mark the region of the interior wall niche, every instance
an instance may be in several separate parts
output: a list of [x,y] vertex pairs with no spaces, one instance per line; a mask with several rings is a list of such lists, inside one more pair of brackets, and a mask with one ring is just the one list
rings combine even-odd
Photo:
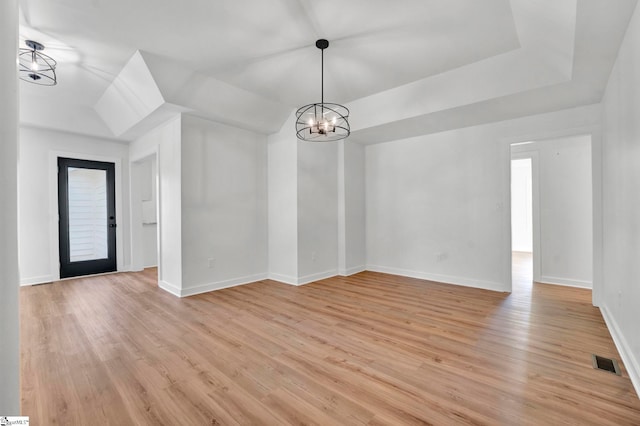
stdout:
[[157,204],[158,200],[157,193],[157,159],[155,154],[138,161],[132,164],[132,206],[134,225],[140,233],[139,237],[139,248],[134,269],[140,269],[158,266],[158,247]]

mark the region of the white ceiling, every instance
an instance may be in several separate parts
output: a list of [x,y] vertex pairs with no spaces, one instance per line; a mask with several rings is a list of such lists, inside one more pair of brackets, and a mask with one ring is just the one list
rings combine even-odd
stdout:
[[[21,0],[21,40],[33,39],[47,45],[46,52],[58,61],[58,86],[44,87],[21,83],[23,123],[107,137],[116,137],[93,108],[135,52],[141,50],[153,77],[166,80],[177,64],[207,82],[212,93],[163,93],[166,83],[156,82],[166,101],[190,109],[196,114],[265,133],[277,130],[294,107],[320,100],[320,54],[314,45],[316,38],[329,38],[331,45],[325,52],[325,100],[348,104],[352,112],[353,138],[365,143],[381,142],[461,125],[477,124],[534,113],[545,112],[599,101],[636,0],[350,0],[271,0],[218,1],[204,0],[163,1],[144,0]],[[219,99],[222,83],[252,94],[238,97],[227,91],[229,99]],[[273,112],[267,119],[281,121],[268,126],[255,119],[267,104]],[[233,104],[233,114],[226,112],[225,103]],[[238,99],[247,99],[246,105],[238,105]],[[208,96],[213,105],[204,104]]]

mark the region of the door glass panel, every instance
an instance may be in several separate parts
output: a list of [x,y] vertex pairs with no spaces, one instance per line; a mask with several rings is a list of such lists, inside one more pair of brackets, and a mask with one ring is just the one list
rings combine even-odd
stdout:
[[105,170],[78,168],[68,167],[69,250],[71,262],[94,260],[108,258],[107,197],[107,176]]

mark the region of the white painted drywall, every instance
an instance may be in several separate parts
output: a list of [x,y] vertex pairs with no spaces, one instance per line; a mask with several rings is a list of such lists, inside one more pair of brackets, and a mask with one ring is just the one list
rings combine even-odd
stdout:
[[0,197],[4,206],[0,210],[0,343],[0,411],[1,415],[20,415],[19,365],[19,309],[18,284],[19,286],[17,236],[17,169],[18,147],[18,87],[16,57],[18,46],[18,0],[7,0],[0,2],[0,100],[0,174]]
[[183,115],[182,124],[182,224],[183,294],[207,291],[266,278],[268,269],[267,248],[267,139],[264,135],[188,115]]
[[540,282],[570,285],[591,288],[593,272],[592,193],[591,158],[591,138],[587,135],[541,141],[539,145],[540,231]]
[[342,155],[342,161],[339,161],[339,200],[340,221],[344,222],[341,232],[344,236],[339,235],[339,242],[342,246],[339,251],[344,258],[340,263],[339,274],[344,275],[350,275],[364,270],[366,266],[366,236],[365,163],[365,147],[348,139],[339,146],[339,160]]
[[610,78],[603,101],[603,140],[604,268],[603,272],[604,280],[601,309],[637,392],[640,394],[640,265],[638,258],[640,251],[640,206],[640,119],[640,76],[638,72],[640,61],[640,8],[636,8]]
[[268,268],[270,278],[291,284],[297,284],[298,272],[298,184],[297,179],[298,171],[297,156],[298,142],[291,129],[294,129],[295,117],[292,113],[279,132],[268,136],[268,150],[267,154],[268,160]]
[[115,136],[119,136],[147,117],[164,103],[164,99],[153,78],[140,52],[136,51],[109,86],[95,105],[94,108]]
[[[21,93],[20,100],[20,126],[35,127],[70,132],[104,138],[112,138],[113,134],[92,106],[77,103],[70,99],[62,99],[56,96],[37,96]],[[77,92],[82,93],[83,99],[87,99],[87,93]],[[58,79],[65,77],[58,75]],[[57,87],[51,89],[58,91]],[[94,77],[101,80],[101,77]]]
[[[157,155],[158,193],[158,240],[159,244],[158,275],[160,287],[180,297],[182,286],[182,182],[181,145],[181,117],[178,116],[162,124],[130,144],[129,149],[129,155],[132,161],[139,161],[149,157]],[[132,229],[132,245],[135,251],[134,256],[135,262],[138,267],[144,266],[144,232],[142,224],[141,204],[139,214],[133,224],[137,229]]]
[[365,261],[364,226],[365,221],[364,196],[364,147],[360,145],[350,146],[352,142],[310,143],[297,140],[290,130],[294,128],[295,117],[293,113],[280,131],[268,136],[268,197],[269,275],[272,279],[291,284],[298,285],[341,274],[346,275],[364,270]]
[[338,271],[338,146],[336,142],[314,143],[298,141],[298,173],[298,280],[300,284],[337,275]]
[[368,146],[366,150],[366,213],[367,269],[503,291],[511,291],[511,261],[509,192],[510,142],[530,140],[532,135],[549,138],[553,136],[581,132],[599,125],[599,106],[589,106],[491,124],[460,129],[398,141]]
[[143,264],[144,268],[154,267],[158,266],[158,258],[157,254],[158,248],[157,242],[158,238],[158,231],[157,224],[143,224],[143,235],[144,253]]
[[530,157],[523,159],[513,159],[511,165],[511,210],[512,232],[512,250],[522,252],[532,252],[533,241],[532,194],[532,170]]
[[116,218],[118,223],[117,242],[118,270],[128,270],[130,266],[129,213],[129,186],[123,183],[129,181],[128,146],[124,143],[63,132],[24,127],[20,127],[20,134],[18,176],[19,198],[18,204],[19,216],[19,251],[21,284],[25,285],[52,281],[59,278],[58,251],[57,156],[116,162]]

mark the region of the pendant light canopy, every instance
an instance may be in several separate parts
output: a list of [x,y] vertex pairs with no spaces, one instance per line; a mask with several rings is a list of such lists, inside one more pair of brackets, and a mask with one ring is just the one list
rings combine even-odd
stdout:
[[55,68],[57,64],[55,60],[42,52],[45,48],[42,44],[28,39],[25,43],[29,48],[21,48],[19,54],[19,73],[20,79],[32,83],[41,85],[52,86],[57,84]]
[[334,103],[324,103],[324,50],[329,46],[329,42],[324,39],[316,40],[316,47],[321,50],[321,102],[306,105],[298,109],[296,113],[296,135],[298,139],[313,142],[323,142],[340,140],[349,136],[350,132],[350,128],[348,120],[349,116],[349,110],[345,106]]

